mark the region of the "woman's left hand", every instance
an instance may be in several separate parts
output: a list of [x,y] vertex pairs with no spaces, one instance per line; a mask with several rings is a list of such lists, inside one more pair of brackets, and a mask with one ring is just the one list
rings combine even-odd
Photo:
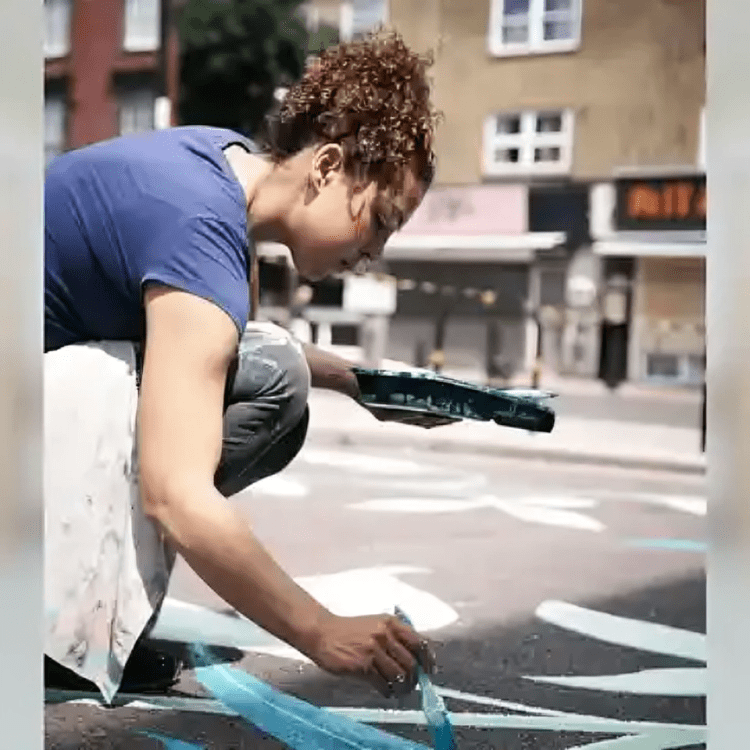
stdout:
[[459,418],[447,417],[443,415],[421,413],[406,409],[400,409],[396,407],[383,408],[366,404],[360,404],[376,417],[380,422],[393,422],[421,427],[427,429],[455,423],[462,420]]

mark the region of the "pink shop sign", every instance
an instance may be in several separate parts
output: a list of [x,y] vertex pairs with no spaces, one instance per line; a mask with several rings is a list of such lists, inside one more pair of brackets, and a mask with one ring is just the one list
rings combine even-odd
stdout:
[[422,203],[400,233],[405,235],[521,235],[528,231],[528,192],[525,186],[485,186],[450,188],[433,188],[429,190]]

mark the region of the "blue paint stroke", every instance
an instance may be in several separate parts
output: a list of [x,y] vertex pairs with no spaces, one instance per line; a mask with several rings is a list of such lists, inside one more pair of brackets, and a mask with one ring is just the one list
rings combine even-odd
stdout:
[[633,539],[626,542],[631,546],[647,549],[684,552],[702,554],[706,554],[708,550],[708,546],[705,542],[701,542],[696,540],[674,539],[666,539]]
[[156,733],[145,731],[141,731],[137,733],[150,738],[162,743],[166,750],[206,750],[205,745],[197,745],[172,738]]
[[545,601],[536,609],[536,615],[542,620],[562,628],[605,642],[655,653],[707,663],[706,636],[702,634],[659,624],[621,617],[599,612],[559,601]]
[[677,697],[688,697],[705,696],[707,689],[707,670],[703,668],[661,668],[629,673],[594,676],[523,676],[526,680],[570,688],[576,688],[608,692],[644,695],[653,695]]
[[[433,686],[429,678],[422,668],[418,665],[418,681],[421,694],[421,703],[423,712],[428,722],[435,750],[457,750],[456,743],[448,712],[442,699]],[[404,611],[397,606],[394,613],[404,623],[413,628],[413,624]]]
[[[294,750],[427,750],[427,746],[392,735],[370,726],[362,725],[282,693],[247,673],[239,670],[221,665],[195,666],[195,675],[199,682],[212,692],[219,700],[253,725],[284,743]],[[207,662],[205,650],[201,647],[194,647],[200,664]]]

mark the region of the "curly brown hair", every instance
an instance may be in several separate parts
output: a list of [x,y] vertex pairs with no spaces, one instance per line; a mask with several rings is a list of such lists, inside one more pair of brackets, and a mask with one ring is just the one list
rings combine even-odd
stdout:
[[420,55],[410,50],[397,32],[380,29],[361,38],[329,48],[313,61],[302,78],[290,87],[278,111],[268,122],[267,144],[274,159],[280,161],[312,145],[327,142],[340,144],[344,150],[345,168],[358,179],[375,179],[381,184],[387,184],[407,165],[413,165],[422,181],[429,186],[433,179],[435,159],[433,148],[434,129],[441,115],[432,108],[427,70],[433,63],[432,54]]

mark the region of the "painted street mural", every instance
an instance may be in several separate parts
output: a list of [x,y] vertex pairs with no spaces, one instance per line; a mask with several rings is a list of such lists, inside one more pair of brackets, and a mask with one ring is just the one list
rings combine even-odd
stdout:
[[[441,670],[432,680],[446,704],[460,750],[579,750],[697,750],[705,745],[706,644],[703,558],[706,499],[701,481],[536,465],[409,453],[364,454],[338,446],[307,448],[288,471],[260,483],[240,501],[273,552],[294,569],[325,571],[294,576],[298,582],[338,615],[405,610],[417,628],[435,640]],[[47,692],[47,747],[60,750],[76,747],[160,747],[176,750],[231,747],[408,750],[434,747],[418,695],[387,702],[364,687],[323,675],[299,653],[196,592],[190,573],[179,572],[152,637],[187,644],[194,665],[187,682],[168,695],[117,696],[114,708],[98,708],[96,697]],[[237,659],[227,661],[226,648],[239,650]],[[334,528],[327,535],[322,519],[329,519]],[[346,541],[321,551],[334,538]],[[278,515],[283,514],[286,529],[278,529]]]

